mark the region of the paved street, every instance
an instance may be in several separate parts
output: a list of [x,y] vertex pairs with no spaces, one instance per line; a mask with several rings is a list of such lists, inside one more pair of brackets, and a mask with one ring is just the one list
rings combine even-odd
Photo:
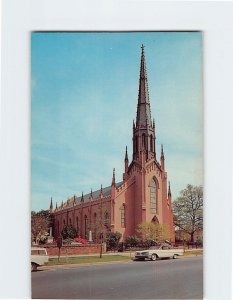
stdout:
[[77,266],[73,267],[67,266],[63,268],[52,268],[32,273],[32,298],[37,298],[41,299],[45,298],[62,299],[203,299],[203,261],[202,257],[191,257],[172,260],[173,259],[153,262],[151,261],[140,261],[136,262],[118,263],[95,265]]

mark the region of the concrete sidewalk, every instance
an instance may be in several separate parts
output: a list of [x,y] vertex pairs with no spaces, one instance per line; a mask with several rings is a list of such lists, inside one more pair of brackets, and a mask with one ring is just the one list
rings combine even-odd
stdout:
[[[103,256],[112,255],[116,255],[132,257],[135,252],[136,251],[131,251],[133,252],[107,252],[102,254]],[[94,253],[88,254],[88,253],[86,254],[81,254],[73,255],[75,254],[71,255],[67,254],[68,255],[60,255],[61,258],[72,257],[84,257],[88,256],[92,257],[96,257],[100,256],[100,253],[92,254]],[[54,256],[49,256],[49,258],[57,258],[58,256],[57,254],[56,256],[52,255]]]

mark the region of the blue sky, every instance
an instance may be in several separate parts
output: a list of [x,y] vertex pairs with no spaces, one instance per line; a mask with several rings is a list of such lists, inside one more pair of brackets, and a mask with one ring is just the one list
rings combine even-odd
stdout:
[[155,118],[157,157],[160,157],[161,143],[164,147],[166,168],[171,185],[173,200],[179,195],[179,191],[185,188],[188,183],[198,185],[203,183],[203,112],[202,69],[202,36],[200,32],[146,32],[116,33],[32,33],[31,43],[32,65],[32,181],[32,210],[48,209],[51,195],[54,202],[59,204],[75,194],[79,196],[82,192],[87,193],[100,188],[100,185],[110,186],[112,177],[112,169],[116,168],[116,180],[121,182],[124,164],[125,145],[128,146],[129,161],[132,157],[132,123],[136,116],[140,64],[141,44],[145,44],[145,50],[152,118]]

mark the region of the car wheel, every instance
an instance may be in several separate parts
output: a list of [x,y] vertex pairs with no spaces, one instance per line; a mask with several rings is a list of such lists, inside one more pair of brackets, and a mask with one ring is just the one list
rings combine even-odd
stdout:
[[152,254],[151,256],[151,260],[154,261],[156,261],[157,258],[156,254]]
[[32,262],[31,265],[31,271],[36,271],[37,269],[37,264],[36,264]]
[[173,259],[176,259],[177,258],[177,254],[174,254],[173,257]]

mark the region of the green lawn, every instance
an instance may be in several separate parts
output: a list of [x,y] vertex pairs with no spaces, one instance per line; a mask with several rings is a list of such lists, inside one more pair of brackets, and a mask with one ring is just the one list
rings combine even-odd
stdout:
[[201,249],[194,249],[196,250],[188,251],[187,250],[184,252],[184,256],[197,255],[203,255],[203,250]]
[[45,265],[54,265],[73,264],[91,263],[104,262],[121,261],[125,261],[130,260],[130,258],[126,256],[118,255],[103,255],[101,259],[99,256],[92,256],[74,257],[70,257],[64,258],[66,257],[60,257],[60,261],[58,261],[58,258],[50,258],[48,263]]

